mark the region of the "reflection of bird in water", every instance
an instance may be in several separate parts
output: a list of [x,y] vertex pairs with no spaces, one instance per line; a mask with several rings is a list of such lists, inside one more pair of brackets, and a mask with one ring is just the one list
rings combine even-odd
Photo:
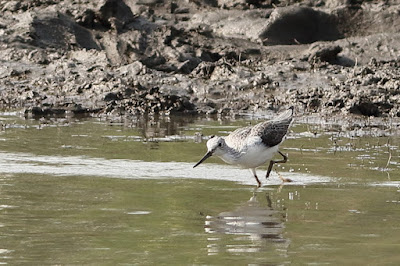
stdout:
[[[208,140],[207,145],[208,151],[205,155],[194,167],[196,167],[212,155],[216,155],[226,162],[230,164],[238,165],[244,168],[249,168],[252,172],[260,188],[261,184],[257,176],[255,169],[270,160],[270,162],[266,176],[268,179],[274,163],[285,163],[288,157],[279,151],[279,146],[284,140],[293,117],[293,106],[272,120],[263,122],[262,122],[254,126],[250,126],[238,129],[234,131],[226,137],[213,136]],[[277,161],[271,160],[273,156],[277,151],[284,159]]]
[[[231,235],[236,235],[241,236],[236,239],[239,243],[236,245],[231,243],[226,246],[228,252],[238,253],[243,252],[259,252],[263,247],[267,247],[267,243],[272,243],[276,246],[276,250],[280,252],[287,250],[289,241],[283,237],[285,214],[272,208],[272,202],[268,193],[266,196],[267,202],[267,206],[262,206],[254,193],[250,200],[233,211],[220,213],[217,217],[207,216],[205,223],[205,231],[209,233],[219,233]],[[209,252],[214,254],[220,252],[220,245],[216,242],[209,245]],[[243,239],[252,240],[251,244],[247,245],[243,245]],[[217,242],[220,238],[211,238]]]

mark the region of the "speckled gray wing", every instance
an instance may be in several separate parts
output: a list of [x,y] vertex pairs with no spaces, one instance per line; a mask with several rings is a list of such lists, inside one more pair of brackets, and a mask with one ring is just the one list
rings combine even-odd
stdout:
[[289,127],[292,121],[293,109],[289,109],[275,119],[270,121],[260,123],[254,126],[252,130],[251,135],[259,136],[261,139],[263,144],[268,147],[272,147],[277,145],[281,143],[287,133]]
[[225,136],[225,140],[229,145],[229,146],[235,149],[240,150],[246,142],[245,139],[249,136],[252,131],[252,126],[249,126],[245,127],[237,129],[230,134],[226,137]]

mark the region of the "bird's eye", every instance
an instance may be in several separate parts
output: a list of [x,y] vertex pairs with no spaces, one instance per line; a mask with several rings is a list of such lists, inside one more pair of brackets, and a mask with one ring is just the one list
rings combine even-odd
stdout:
[[221,147],[222,145],[222,143],[219,143],[218,146]]

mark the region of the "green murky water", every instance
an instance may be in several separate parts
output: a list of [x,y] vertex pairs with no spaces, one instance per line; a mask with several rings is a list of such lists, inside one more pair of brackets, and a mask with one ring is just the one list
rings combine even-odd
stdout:
[[[226,165],[213,158],[193,170],[192,166],[205,152],[205,143],[199,143],[195,132],[224,135],[238,127],[257,122],[244,119],[224,121],[188,118],[166,118],[155,121],[116,121],[61,119],[50,121],[24,120],[12,114],[1,114],[0,119],[3,126],[0,135],[0,264],[44,265],[49,264],[138,265],[224,265],[344,264],[395,265],[400,263],[400,167],[398,150],[400,139],[394,130],[395,126],[363,128],[352,123],[347,127],[312,121],[295,124],[281,150],[289,155],[289,163],[274,167],[283,176],[295,181],[282,185],[275,171],[268,181],[262,179],[264,186],[255,191],[255,181],[249,171]],[[258,170],[260,176],[265,175],[265,167]]]

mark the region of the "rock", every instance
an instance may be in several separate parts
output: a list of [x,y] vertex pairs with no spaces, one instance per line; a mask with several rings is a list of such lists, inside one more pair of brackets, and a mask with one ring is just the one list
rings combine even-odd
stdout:
[[221,36],[225,38],[244,39],[250,40],[256,43],[259,39],[259,34],[262,30],[265,24],[267,23],[268,11],[260,10],[239,11],[237,10],[220,10],[216,11],[197,12],[192,18],[189,23],[189,28],[209,28],[214,35]]
[[178,69],[180,73],[187,74],[191,73],[193,70],[194,69],[198,66],[201,61],[200,59],[196,58],[192,58],[182,62],[179,66],[178,64]]
[[40,49],[36,50],[34,50],[28,54],[28,59],[35,63],[42,64],[48,64],[49,62],[48,57],[46,52]]
[[[164,56],[163,56],[157,51],[156,51],[152,53],[148,56],[143,58],[141,61],[143,64],[150,68],[161,69],[163,68],[159,66],[162,65],[167,62]],[[170,69],[173,70],[173,68]]]
[[145,67],[141,62],[137,61],[134,62],[123,66],[119,68],[120,73],[125,76],[135,76],[141,73],[141,71],[143,71]]
[[109,29],[113,29],[117,31],[117,32],[121,32],[124,28],[124,27],[135,19],[135,15],[132,12],[131,8],[122,0],[106,0],[102,6],[99,9],[97,17],[101,24],[105,27]]
[[50,108],[44,108],[38,107],[36,106],[25,110],[25,115],[29,115],[30,114],[34,117],[54,116],[62,116],[66,113],[65,109],[59,108],[54,108],[48,107]]
[[381,113],[379,109],[378,105],[372,102],[367,99],[361,99],[360,102],[359,102],[355,104],[350,108],[350,112],[352,113],[359,114],[366,116],[380,116]]
[[32,41],[34,45],[45,49],[51,47],[56,48],[69,49],[74,46],[86,49],[94,49],[98,50],[100,49],[91,32],[82,27],[65,15],[57,12],[51,9],[49,9],[44,12],[39,13],[34,16],[31,26],[30,36],[32,37]]
[[119,94],[114,92],[109,92],[111,93],[107,93],[104,98],[104,101],[108,102],[117,100],[121,97],[120,96]]
[[16,12],[21,6],[21,3],[18,1],[7,1],[4,5],[2,9],[1,8],[2,12],[8,11],[12,12]]
[[272,13],[267,23],[259,35],[259,37],[265,45],[290,44],[300,44],[311,43],[317,41],[330,41],[335,40],[341,37],[337,28],[337,22],[335,17],[324,12],[315,10],[308,7],[300,7],[296,6],[294,7],[276,8]]
[[306,53],[305,59],[312,63],[315,62],[324,62],[333,63],[337,62],[337,55],[343,50],[340,46],[327,44],[315,43],[317,44],[312,44]]
[[84,27],[89,28],[94,28],[96,24],[96,20],[95,22],[96,16],[95,11],[91,9],[86,9],[83,13],[76,16],[75,19],[77,23]]
[[207,62],[201,62],[192,72],[192,74],[198,77],[206,78],[210,78],[215,68],[215,63]]

